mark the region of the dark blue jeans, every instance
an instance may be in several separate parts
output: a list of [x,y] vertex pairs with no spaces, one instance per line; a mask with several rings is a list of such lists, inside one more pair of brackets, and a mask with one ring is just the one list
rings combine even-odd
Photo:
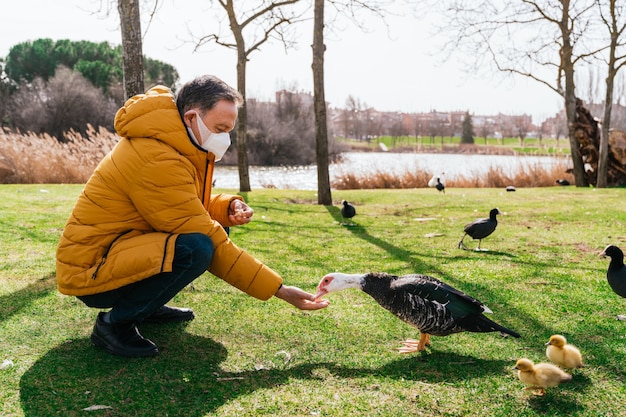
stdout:
[[100,308],[111,308],[109,318],[112,323],[133,322],[140,322],[169,301],[186,286],[206,271],[210,264],[214,253],[214,247],[210,237],[200,233],[178,235],[175,247],[175,252],[172,272],[164,272],[114,290],[92,295],[77,297],[89,307]]

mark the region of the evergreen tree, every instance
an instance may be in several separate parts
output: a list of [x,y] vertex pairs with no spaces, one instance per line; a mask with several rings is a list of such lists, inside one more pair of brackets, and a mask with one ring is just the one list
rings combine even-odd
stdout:
[[[45,81],[54,76],[57,68],[63,66],[78,72],[95,86],[100,88],[106,93],[111,87],[122,84],[123,80],[122,57],[123,52],[121,46],[113,46],[107,42],[96,43],[88,41],[72,41],[65,39],[54,41],[50,39],[38,39],[32,42],[24,42],[12,47],[4,65],[4,70],[9,81],[17,85],[23,82],[30,82],[39,77]],[[144,74],[146,87],[150,87],[156,84],[162,84],[173,89],[178,79],[178,74],[175,68],[169,64],[159,61],[144,57]]]
[[461,144],[474,144],[474,137],[475,135],[473,129],[473,125],[471,117],[468,110],[464,117],[462,124],[462,131]]

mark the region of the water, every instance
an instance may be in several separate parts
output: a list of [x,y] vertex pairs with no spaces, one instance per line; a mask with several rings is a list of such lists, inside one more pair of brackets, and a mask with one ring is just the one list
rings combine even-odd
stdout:
[[[448,179],[456,178],[460,176],[480,177],[491,168],[501,168],[509,172],[514,173],[525,167],[538,165],[549,169],[554,165],[562,163],[563,157],[535,156],[486,155],[404,153],[368,153],[350,152],[343,154],[344,160],[341,164],[331,164],[329,171],[331,182],[337,177],[348,172],[354,173],[358,176],[373,174],[380,171],[394,173],[400,175],[411,170],[417,169],[438,174],[445,173],[444,177]],[[249,167],[251,189],[268,188],[307,190],[317,190],[317,170],[315,165],[309,166],[285,167]],[[217,165],[214,174],[215,187],[239,189],[239,179],[237,167],[233,166],[221,166]]]

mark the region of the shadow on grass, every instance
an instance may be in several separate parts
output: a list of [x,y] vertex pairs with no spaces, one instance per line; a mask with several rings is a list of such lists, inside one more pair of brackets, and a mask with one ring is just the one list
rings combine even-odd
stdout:
[[29,284],[25,287],[19,290],[0,297],[0,306],[3,306],[0,310],[0,322],[8,320],[13,315],[17,314],[23,309],[30,305],[38,299],[44,297],[53,290],[56,290],[56,282],[54,273],[50,273],[50,274]]
[[[212,339],[187,333],[182,325],[170,325],[159,328],[157,340],[162,353],[154,358],[123,358],[110,355],[101,349],[92,346],[87,338],[71,340],[51,350],[37,360],[23,375],[20,382],[21,405],[26,417],[69,416],[85,415],[83,409],[95,405],[103,405],[113,407],[105,412],[105,416],[204,416],[233,400],[261,389],[268,389],[289,383],[293,379],[319,380],[322,385],[328,374],[346,379],[372,376],[402,380],[412,380],[432,383],[457,381],[483,377],[488,374],[501,373],[509,364],[505,362],[471,358],[451,353],[436,352],[426,355],[404,356],[379,368],[352,368],[330,363],[307,363],[281,369],[246,370],[238,372],[224,371],[219,365],[227,359],[227,348]],[[152,337],[149,333],[157,334],[156,329],[146,328],[145,335]]]
[[562,413],[565,409],[567,415],[575,415],[589,410],[577,400],[577,393],[592,388],[592,381],[584,375],[580,374],[574,374],[573,380],[569,382],[561,384],[557,387],[553,388],[547,388],[545,395],[541,396],[534,395],[530,393],[526,394],[529,407],[538,415],[547,415],[551,416]]
[[[415,272],[433,276],[463,291],[465,286],[463,281],[451,275],[442,269],[439,258],[420,258],[419,253],[402,247],[394,242],[372,235],[365,227],[359,225],[347,228],[356,238],[361,239],[386,251],[389,255],[410,265]],[[506,327],[512,328],[522,335],[520,343],[530,349],[543,349],[543,344],[551,334],[559,333],[547,323],[542,323],[534,317],[510,304],[499,302],[506,305],[506,309],[497,312],[499,316],[495,320]],[[618,353],[609,346],[592,343],[584,345],[584,340],[577,345],[584,348],[586,352],[593,353],[612,368],[612,375],[622,381],[626,381],[626,370],[614,364],[619,362],[624,353]],[[522,261],[518,259],[516,254],[495,250],[486,250],[479,252],[480,256],[495,260],[499,258],[514,259],[516,263],[530,265],[540,270],[555,266],[539,261]],[[502,298],[498,293],[498,289],[485,285],[473,284],[478,291],[469,294],[482,300],[488,305]],[[441,256],[449,262],[462,262],[471,259],[473,250],[463,250],[454,248],[454,255]],[[325,206],[329,213],[335,220],[342,219],[339,208],[332,206]],[[587,268],[583,265],[575,264],[567,265],[561,267],[576,269]],[[429,259],[433,261],[423,261]]]
[[336,376],[344,378],[368,377],[372,376],[384,378],[392,378],[402,380],[408,380],[434,384],[439,383],[450,383],[504,373],[510,366],[509,361],[499,360],[492,360],[471,357],[450,352],[435,352],[404,355],[399,355],[400,359],[392,361],[379,368],[352,368],[335,365],[327,365],[327,369]]

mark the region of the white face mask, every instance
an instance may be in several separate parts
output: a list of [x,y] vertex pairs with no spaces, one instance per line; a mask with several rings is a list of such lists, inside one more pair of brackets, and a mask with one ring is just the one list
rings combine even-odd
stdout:
[[199,113],[195,112],[197,116],[198,129],[200,136],[200,140],[196,138],[191,128],[187,128],[193,140],[202,148],[215,155],[215,161],[221,160],[231,143],[230,136],[228,132],[219,133],[215,133],[209,130],[209,129],[201,118]]

